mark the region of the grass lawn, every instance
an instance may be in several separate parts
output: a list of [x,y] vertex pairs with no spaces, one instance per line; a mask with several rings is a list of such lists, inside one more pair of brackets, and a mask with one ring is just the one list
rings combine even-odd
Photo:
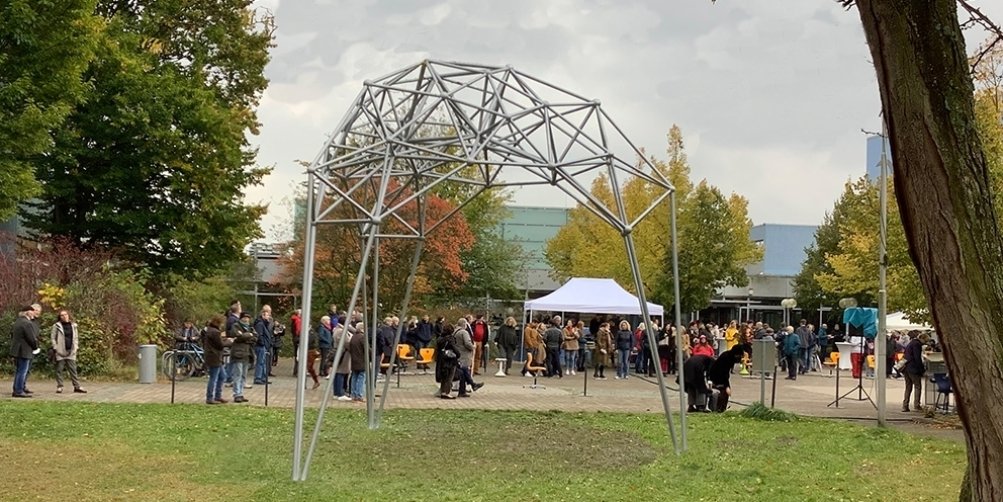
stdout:
[[411,410],[387,412],[378,431],[366,429],[364,410],[328,410],[323,437],[306,483],[290,482],[293,410],[228,405],[222,406],[4,401],[0,401],[0,500],[343,500],[347,501],[450,500],[594,500],[598,501],[681,500],[773,501],[852,500],[955,500],[965,465],[964,445],[890,431],[819,420],[765,421],[732,414],[691,416],[688,452],[679,458],[673,453],[662,416],[594,413]]

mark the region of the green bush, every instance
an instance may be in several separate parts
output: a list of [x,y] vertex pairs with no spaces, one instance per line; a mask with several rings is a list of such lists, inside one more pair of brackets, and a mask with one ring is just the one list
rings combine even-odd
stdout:
[[802,419],[798,416],[791,413],[776,409],[767,407],[761,403],[757,402],[738,413],[741,417],[766,421],[772,421],[793,422]]
[[13,374],[13,367],[12,360],[9,356],[12,334],[12,328],[16,315],[14,312],[0,312],[0,333],[4,333],[0,338],[0,374]]

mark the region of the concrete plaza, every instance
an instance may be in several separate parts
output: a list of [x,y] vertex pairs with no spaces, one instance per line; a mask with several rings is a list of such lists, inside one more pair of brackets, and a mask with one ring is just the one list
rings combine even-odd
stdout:
[[[540,378],[539,383],[546,388],[528,388],[534,379],[520,376],[514,366],[509,377],[495,377],[496,366],[474,379],[487,384],[467,399],[443,400],[435,397],[437,386],[432,373],[408,371],[399,377],[391,374],[386,409],[455,408],[459,409],[595,411],[641,413],[661,413],[662,407],[656,379],[632,374],[628,380],[614,380],[615,371],[607,371],[607,380],[594,380],[591,371],[561,378]],[[855,392],[840,401],[838,406],[828,406],[836,397],[836,376],[825,369],[792,380],[766,380],[766,402],[770,403],[772,386],[776,385],[775,407],[806,416],[852,419],[876,419],[876,410],[869,400],[855,400],[860,395],[876,396],[874,380],[865,378],[862,383],[866,394]],[[84,382],[88,394],[73,394],[71,386],[62,394],[55,394],[55,381],[29,378],[29,387],[34,393],[34,399],[127,403],[170,403],[172,384],[162,377],[156,384],[142,384],[131,382]],[[292,376],[291,360],[285,359],[279,366],[268,390],[268,407],[293,408],[295,401],[295,380]],[[731,409],[738,409],[760,399],[760,381],[758,377],[740,376],[736,372],[732,380],[733,392]],[[893,421],[909,421],[922,414],[900,412],[905,385],[902,380],[888,379],[887,384],[887,417]],[[200,403],[204,402],[206,377],[178,381],[175,388],[175,403]],[[265,385],[256,385],[244,392],[251,406],[265,406]],[[678,411],[679,399],[674,375],[666,377],[672,412]],[[840,396],[850,390],[858,383],[844,370],[839,377]],[[328,381],[322,379],[322,387],[316,390],[306,389],[309,406],[317,406]],[[364,407],[364,405],[331,400],[332,407]],[[11,388],[11,380],[0,380],[3,389]],[[224,388],[224,398],[229,399],[230,389]],[[384,387],[381,381],[377,387],[378,393]]]

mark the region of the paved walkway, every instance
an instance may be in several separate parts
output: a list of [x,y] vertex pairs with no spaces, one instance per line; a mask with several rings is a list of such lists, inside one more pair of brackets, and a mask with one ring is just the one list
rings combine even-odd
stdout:
[[[513,376],[498,378],[492,370],[475,379],[487,384],[468,399],[444,400],[436,398],[437,385],[432,374],[406,373],[399,378],[392,376],[386,402],[386,409],[458,408],[623,412],[638,413],[659,413],[663,410],[656,380],[633,375],[627,380],[593,380],[591,374],[554,378],[539,378],[544,388],[527,388],[534,381],[513,371]],[[854,392],[836,406],[827,406],[836,397],[836,378],[825,370],[800,377],[797,381],[766,380],[766,402],[770,400],[772,385],[776,384],[775,407],[807,416],[842,418],[876,419],[876,411],[869,401],[856,401],[857,396],[875,395],[873,380],[864,379],[865,394]],[[55,394],[55,381],[30,379],[29,386],[35,393],[35,399],[103,402],[166,403],[171,401],[171,383],[165,379],[153,384],[113,382],[85,382],[86,394]],[[284,360],[268,390],[268,406],[293,408],[295,400],[295,380],[291,375],[291,361]],[[732,379],[734,408],[760,400],[760,382],[758,378],[742,377],[736,374]],[[909,421],[920,414],[899,411],[905,384],[900,380],[889,380],[887,386],[887,417],[893,421]],[[206,379],[202,377],[178,382],[175,389],[175,402],[203,403]],[[244,393],[252,405],[265,406],[265,386],[257,385]],[[857,384],[844,371],[839,380],[841,395]],[[321,389],[305,391],[311,406],[317,406],[325,388],[322,384]],[[670,408],[676,412],[680,401],[678,392],[669,390]],[[359,404],[332,401],[331,407],[365,407]],[[0,388],[11,389],[11,380],[0,380]],[[670,388],[675,389],[674,376],[665,379]],[[3,399],[13,399],[5,392]]]

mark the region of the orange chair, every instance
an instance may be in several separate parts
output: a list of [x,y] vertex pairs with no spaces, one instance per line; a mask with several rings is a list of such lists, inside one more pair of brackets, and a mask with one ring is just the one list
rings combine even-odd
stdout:
[[829,354],[829,359],[823,362],[823,366],[824,365],[830,368],[830,375],[832,375],[833,369],[838,369],[839,360],[840,356],[838,351],[834,351]]
[[416,360],[416,365],[418,369],[422,369],[424,373],[428,373],[428,365],[432,363],[434,359],[435,349],[433,348],[421,348],[419,351],[419,357],[421,358]]
[[406,368],[408,361],[414,361],[416,358],[410,355],[412,348],[410,345],[404,344],[399,344],[397,347],[397,358],[401,365]]

